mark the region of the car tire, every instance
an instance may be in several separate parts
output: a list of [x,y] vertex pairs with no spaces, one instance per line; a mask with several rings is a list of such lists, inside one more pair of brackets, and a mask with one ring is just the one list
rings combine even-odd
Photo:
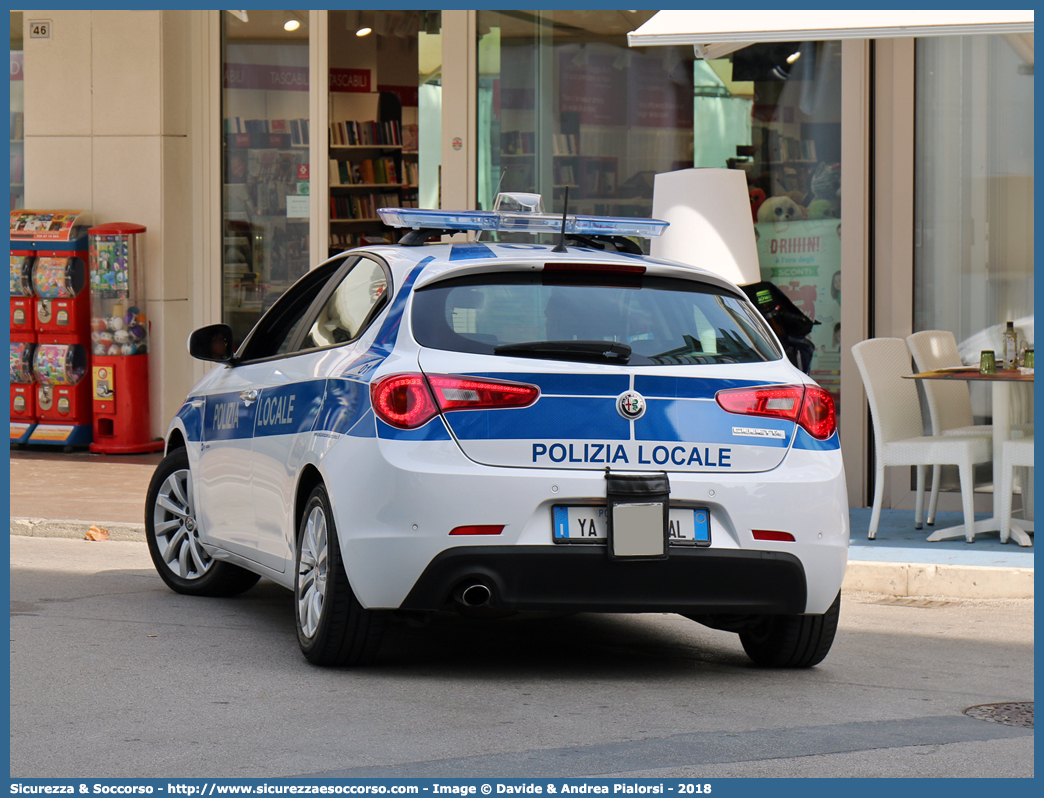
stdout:
[[305,507],[298,534],[294,586],[295,619],[301,651],[312,664],[341,666],[364,665],[372,661],[378,650],[385,626],[386,612],[363,609],[351,588],[342,562],[338,538],[325,486],[319,485],[311,493]]
[[145,526],[147,543],[155,568],[165,583],[175,592],[199,596],[232,596],[244,592],[255,584],[260,577],[240,567],[213,559],[201,545],[187,451],[182,447],[171,452],[161,461],[152,477],[146,499]]
[[764,667],[787,668],[805,668],[817,665],[825,658],[832,645],[837,628],[841,598],[840,591],[829,609],[823,615],[794,615],[764,616],[739,633],[740,640],[746,653],[756,664]]

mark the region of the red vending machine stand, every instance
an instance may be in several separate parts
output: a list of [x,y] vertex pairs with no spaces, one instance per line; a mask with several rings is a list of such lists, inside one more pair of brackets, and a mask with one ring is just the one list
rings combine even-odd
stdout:
[[[36,344],[33,359],[35,380],[33,402],[37,425],[24,437],[15,438],[15,427],[11,432],[13,441],[70,447],[90,444],[92,430],[88,385],[83,382],[83,374],[76,378],[77,370],[89,368],[90,348],[90,298],[87,289],[88,240],[86,226],[88,213],[81,210],[41,210],[19,209],[10,212],[10,242],[12,294],[10,318],[12,342]],[[12,415],[20,404],[12,386]],[[46,373],[44,381],[37,369],[41,362]],[[58,365],[67,370],[62,376],[57,373]],[[26,290],[32,290],[33,297],[24,297]]]
[[91,386],[94,426],[92,452],[112,454],[153,452],[163,449],[163,441],[151,436],[148,355],[148,321],[143,311],[146,297],[144,281],[144,226],[130,223],[111,223],[90,228],[90,256],[91,332],[93,351]]

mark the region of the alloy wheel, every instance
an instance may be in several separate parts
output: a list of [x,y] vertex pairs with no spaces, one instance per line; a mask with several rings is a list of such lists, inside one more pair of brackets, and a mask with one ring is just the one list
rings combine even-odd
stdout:
[[171,571],[182,579],[191,580],[201,578],[209,569],[214,562],[199,542],[199,530],[196,518],[189,470],[183,469],[172,472],[163,482],[159,490],[153,510],[153,523],[158,551],[162,560]]
[[327,527],[325,515],[322,506],[314,506],[309,514],[302,536],[298,565],[297,600],[298,617],[300,629],[305,637],[312,638],[315,634],[320,622],[327,591],[328,555]]

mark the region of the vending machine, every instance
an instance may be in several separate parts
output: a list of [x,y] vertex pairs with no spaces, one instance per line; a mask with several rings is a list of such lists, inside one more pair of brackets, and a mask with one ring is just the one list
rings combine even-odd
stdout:
[[25,442],[36,427],[36,393],[35,376],[33,368],[35,347],[35,341],[12,341],[10,343],[9,401],[10,415],[10,435],[12,443],[20,444]]
[[89,230],[92,362],[91,389],[93,408],[93,441],[89,447],[92,452],[112,454],[153,452],[163,449],[163,439],[153,439],[151,432],[148,355],[149,343],[149,324],[145,311],[144,243],[146,227],[130,223],[112,223],[93,227]]
[[35,381],[33,370],[33,355],[36,344],[35,317],[35,296],[32,286],[32,274],[33,256],[11,254],[10,259],[10,301],[9,324],[10,356],[9,390],[10,432],[11,443],[23,444],[36,426]]
[[[62,446],[66,448],[89,445],[93,433],[89,381],[85,380],[90,363],[90,297],[87,288],[88,260],[87,213],[80,210],[23,210],[10,211],[11,294],[10,317],[11,343],[11,442]],[[32,363],[32,382],[26,382],[25,365]],[[32,344],[32,351],[14,344]]]

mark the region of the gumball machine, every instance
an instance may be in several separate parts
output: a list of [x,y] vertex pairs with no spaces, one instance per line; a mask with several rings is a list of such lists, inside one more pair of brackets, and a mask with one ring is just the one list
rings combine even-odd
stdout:
[[60,343],[82,343],[89,335],[90,313],[89,295],[86,291],[87,264],[80,254],[49,253],[35,257],[32,269],[32,284],[36,295],[35,326],[38,338],[41,342]]
[[63,444],[68,448],[89,443],[92,435],[90,387],[85,378],[88,368],[88,357],[85,347],[79,344],[37,344],[33,357],[33,370],[36,381],[36,415],[39,422],[30,437],[30,442]]
[[21,444],[26,441],[36,426],[36,391],[33,359],[36,343],[24,341],[19,342],[11,341],[10,346],[10,367],[9,378],[11,443]]
[[35,390],[32,366],[32,355],[36,344],[35,319],[35,296],[32,285],[32,267],[34,259],[33,255],[10,255],[10,312],[9,317],[11,369],[10,374],[10,440],[12,444],[24,444],[35,427]]
[[149,372],[148,368],[149,326],[145,312],[144,255],[145,226],[129,223],[110,223],[89,228],[92,370],[91,383],[94,433],[90,451],[107,454],[152,452],[162,449],[163,441],[152,439],[149,403]]
[[33,288],[32,272],[35,259],[33,255],[12,255],[10,257],[10,304],[9,327],[13,340],[35,342],[35,294]]
[[[61,380],[69,380],[80,367],[85,373],[89,365],[90,322],[90,297],[87,289],[89,212],[81,210],[37,210],[15,209],[10,214],[11,294],[10,323],[10,341],[14,344],[36,344],[32,356],[36,383],[15,382],[12,362],[11,442],[71,447],[90,443],[92,431],[89,401],[85,404],[78,399],[76,384],[64,382],[41,384],[35,368],[43,346],[63,348],[76,347],[77,355],[65,350],[65,361],[71,370]],[[37,425],[26,433],[24,425],[33,423],[21,417],[19,409],[34,407]],[[51,399],[60,385],[60,401]],[[56,353],[48,350],[48,358],[58,357]],[[27,354],[23,349],[16,357],[21,358]],[[24,399],[27,389],[32,399]],[[59,380],[56,371],[50,377]]]

